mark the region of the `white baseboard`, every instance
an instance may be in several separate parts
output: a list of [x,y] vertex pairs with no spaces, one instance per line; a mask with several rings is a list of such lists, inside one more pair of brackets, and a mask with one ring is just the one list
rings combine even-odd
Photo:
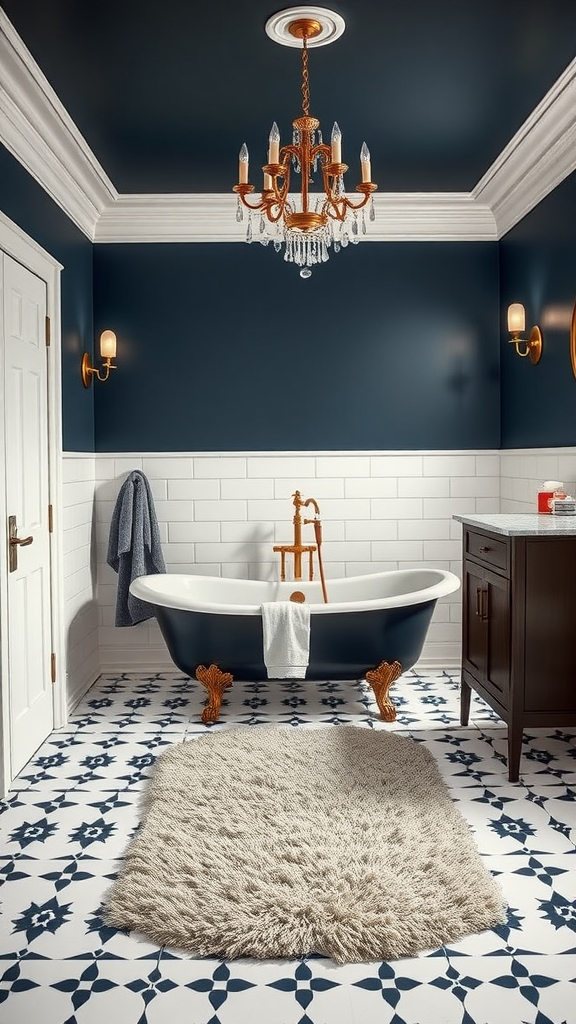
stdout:
[[82,699],[100,675],[100,667],[98,663],[93,662],[88,666],[84,666],[81,676],[78,673],[73,676],[69,675],[67,681],[66,710],[68,715],[73,712]]
[[[106,674],[121,673],[179,673],[180,671],[171,660],[166,649],[160,646],[143,649],[139,647],[121,649],[109,647],[100,647],[100,664],[101,672]],[[443,645],[435,644],[433,651],[425,652],[414,668],[418,671],[440,673],[444,671],[452,673],[459,673],[461,668],[461,645],[452,643]]]
[[423,672],[439,672],[446,671],[452,673],[460,673],[461,669],[461,646],[460,642],[448,642],[444,643],[437,643],[425,644],[420,658],[415,666],[415,670]]
[[120,649],[113,647],[100,647],[100,662],[101,672],[106,674],[127,672],[128,673],[150,673],[163,672],[178,673],[179,669],[174,664],[164,646],[151,646],[144,649],[140,645],[133,647],[124,647]]

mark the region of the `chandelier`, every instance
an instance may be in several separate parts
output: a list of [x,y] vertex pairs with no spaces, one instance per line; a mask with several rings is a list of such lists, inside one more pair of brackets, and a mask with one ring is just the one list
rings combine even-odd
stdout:
[[[294,8],[279,13],[267,21],[266,32],[278,43],[302,47],[302,115],[294,120],[291,143],[281,146],[278,126],[274,121],[269,137],[268,161],[263,167],[263,185],[260,197],[252,196],[255,186],[248,181],[249,154],[245,143],[240,149],[238,183],[232,189],[238,196],[236,219],[243,220],[243,207],[249,209],[246,242],[259,241],[265,245],[271,242],[278,253],[284,244],[284,259],[300,267],[300,277],[310,278],[312,266],[328,261],[330,248],[337,252],[351,243],[356,244],[367,230],[365,212],[367,207],[370,221],[375,219],[372,194],[378,187],[371,180],[370,154],[365,141],[360,150],[361,183],[355,186],[360,196],[349,197],[345,192],[344,175],[348,168],[342,161],[341,150],[342,135],[337,122],[333,126],[330,145],[323,143],[320,122],[309,113],[310,100],[308,61],[308,42],[315,39],[314,46],[333,41],[344,29],[343,18],[324,8]],[[290,191],[292,173],[300,176],[300,193],[295,194]],[[314,174],[321,176],[321,191],[312,192]],[[260,213],[258,227],[253,228],[252,213]]]

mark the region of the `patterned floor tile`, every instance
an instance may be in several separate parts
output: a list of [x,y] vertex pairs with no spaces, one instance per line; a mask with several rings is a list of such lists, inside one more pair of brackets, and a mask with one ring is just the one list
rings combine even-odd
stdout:
[[236,682],[225,700],[216,730],[274,724],[309,729],[352,722],[357,728],[386,729],[410,736],[430,749],[455,801],[470,826],[487,867],[498,880],[508,905],[506,924],[401,962],[341,965],[314,955],[303,961],[198,960],[180,950],[160,950],[141,936],[123,934],[104,925],[100,904],[140,819],[142,803],[155,757],[169,744],[194,739],[207,731],[200,718],[206,698],[203,688],[180,673],[106,674],[92,687],[64,729],[53,733],[20,775],[0,809],[0,1024],[103,1024],[290,1024],[565,1024],[576,1024],[575,974],[576,932],[576,734],[575,730],[531,730],[524,737],[520,784],[508,783],[506,725],[473,693],[469,727],[461,728],[459,676],[448,672],[422,673],[413,670],[396,681],[390,694],[398,710],[395,724],[381,721],[372,691],[364,682]]
[[475,839],[480,852],[487,855],[507,853],[514,854],[519,852],[557,854],[574,852],[574,843],[570,837],[574,830],[575,804],[566,803],[562,812],[562,820],[553,824],[545,805],[530,799],[528,788],[520,784],[501,785],[493,796],[486,795],[471,797],[467,792],[465,802],[459,799],[458,806],[473,828]]
[[111,859],[121,856],[140,821],[141,813],[137,803],[120,794],[77,791],[61,793],[43,792],[37,788],[18,792],[16,802],[9,805],[0,816],[0,850],[12,856],[25,850],[27,856],[48,861],[70,854],[77,857],[88,850],[91,857],[98,859]]
[[25,857],[0,860],[0,881],[4,883],[2,895],[2,928],[0,932],[0,960],[19,959],[26,953],[31,956],[58,960],[70,958],[91,960],[99,949],[108,958],[129,960],[160,953],[155,944],[141,936],[129,936],[105,924],[101,912],[102,900],[117,874],[121,861],[96,860],[87,855],[44,862]]
[[141,789],[148,784],[151,769],[158,754],[168,746],[183,740],[186,735],[187,724],[183,723],[181,728],[146,732],[139,730],[119,734],[102,733],[98,730],[69,733],[56,733],[42,745],[27,766],[21,773],[14,789],[38,788],[59,790],[82,789]]

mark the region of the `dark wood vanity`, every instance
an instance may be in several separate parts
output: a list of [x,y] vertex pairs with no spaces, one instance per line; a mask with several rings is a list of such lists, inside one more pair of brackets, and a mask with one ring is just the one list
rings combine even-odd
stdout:
[[488,515],[454,516],[463,526],[461,724],[468,725],[472,687],[508,725],[508,768],[510,781],[518,781],[523,730],[532,728],[576,726],[576,517],[535,515]]

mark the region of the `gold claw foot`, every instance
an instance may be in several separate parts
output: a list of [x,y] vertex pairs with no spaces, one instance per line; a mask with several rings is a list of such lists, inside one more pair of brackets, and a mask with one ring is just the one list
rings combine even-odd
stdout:
[[207,668],[203,664],[196,667],[196,679],[208,690],[208,700],[201,717],[204,724],[216,722],[219,716],[223,692],[233,681],[233,675],[223,671],[216,665],[212,664]]
[[382,719],[387,722],[392,722],[396,720],[396,709],[392,703],[388,695],[389,688],[392,684],[402,673],[402,666],[397,660],[391,664],[383,660],[377,668],[366,672],[366,679],[373,689]]

